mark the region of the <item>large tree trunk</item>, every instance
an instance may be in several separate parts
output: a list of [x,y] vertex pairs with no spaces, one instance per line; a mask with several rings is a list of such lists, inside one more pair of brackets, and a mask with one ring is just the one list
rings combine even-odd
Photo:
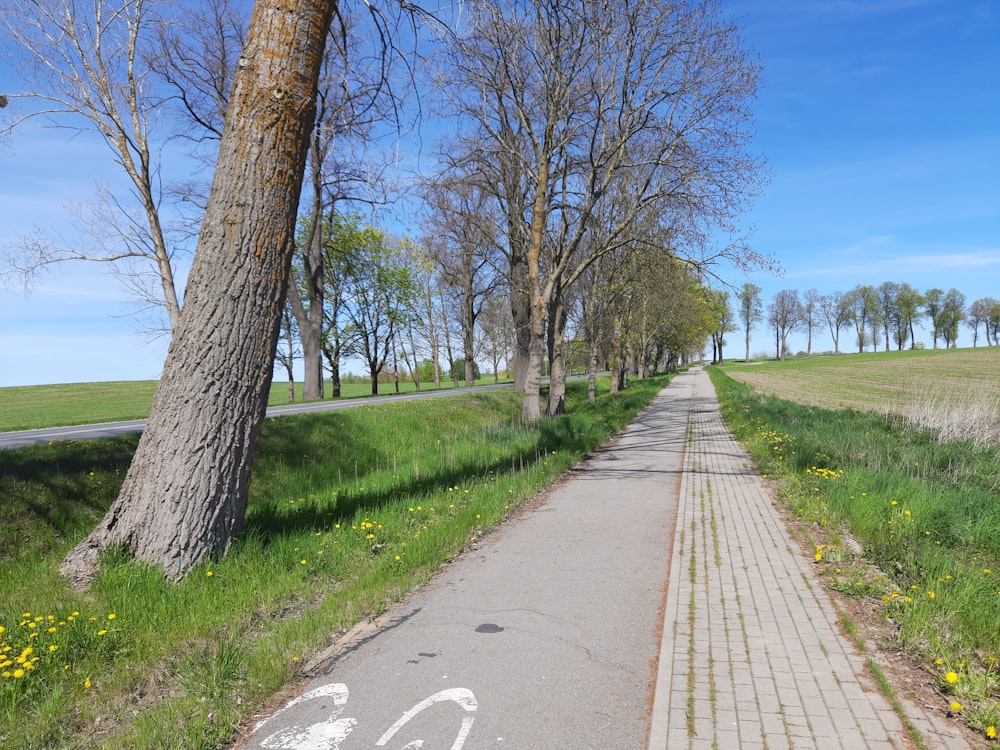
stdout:
[[297,209],[325,39],[335,3],[322,0],[259,0],[254,8],[244,50],[238,64],[212,188],[188,282],[183,313],[170,347],[147,425],[119,495],[96,530],[72,550],[62,564],[61,572],[79,586],[95,576],[100,551],[120,543],[136,557],[160,566],[168,577],[176,580],[206,556],[224,552],[244,520],[250,474],[271,383],[273,359],[286,292]]
[[[550,305],[549,344],[550,382],[547,412],[548,416],[553,416],[565,413],[565,399],[567,370],[564,347],[564,336],[567,320],[567,316],[564,305],[557,301]],[[562,298],[561,293],[558,298]]]
[[511,259],[509,296],[514,330],[514,349],[512,367],[514,374],[514,389],[524,392],[529,358],[531,316],[529,296],[527,292],[527,266],[524,254],[512,252]]

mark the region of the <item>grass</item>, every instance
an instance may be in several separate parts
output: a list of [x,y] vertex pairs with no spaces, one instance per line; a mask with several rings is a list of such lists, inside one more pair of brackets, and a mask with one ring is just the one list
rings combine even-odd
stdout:
[[304,665],[355,623],[384,611],[594,448],[614,435],[666,384],[666,378],[652,378],[611,397],[604,378],[596,405],[586,403],[586,383],[568,384],[568,413],[528,429],[519,426],[520,395],[507,391],[445,399],[363,406],[357,409],[268,420],[257,456],[246,527],[225,557],[207,562],[173,586],[156,570],[113,551],[105,556],[103,571],[86,595],[73,593],[57,574],[63,554],[93,527],[117,492],[136,442],[135,437],[30,447],[0,452],[0,606],[0,743],[5,748],[220,748],[257,706],[303,672]]
[[[0,388],[0,432],[62,426],[143,419],[148,415],[157,381],[121,381],[109,382],[10,387]],[[368,381],[349,382],[345,380],[342,384],[342,399],[370,397],[371,387]],[[289,404],[287,381],[276,381],[272,385],[269,398],[269,406]],[[395,383],[380,383],[380,395],[395,394]],[[412,381],[400,381],[400,393],[411,393],[416,390]],[[493,376],[478,379],[476,385],[493,385]],[[301,402],[302,383],[296,383],[296,402]],[[442,390],[453,388],[452,380],[442,380]],[[422,383],[421,391],[433,390],[432,384]],[[330,385],[326,383],[326,399],[330,400]]]
[[[943,441],[933,431],[913,425],[895,414],[881,413],[871,401],[856,400],[857,409],[823,409],[765,395],[714,370],[712,374],[728,425],[752,453],[759,471],[780,483],[782,500],[787,509],[805,524],[807,537],[815,544],[815,561],[832,589],[868,598],[894,626],[893,646],[911,654],[936,679],[944,705],[961,700],[963,719],[986,735],[1000,724],[1000,495],[1000,456],[997,445],[982,445],[971,439]],[[823,404],[821,367],[811,363],[803,371],[816,400]],[[831,391],[840,387],[836,373],[830,376]],[[789,370],[778,368],[777,374],[790,378]],[[827,358],[833,368],[841,366],[835,358]]]
[[751,385],[758,391],[788,400],[829,409],[852,408],[907,414],[943,393],[967,403],[1000,403],[1000,346],[968,349],[909,351],[794,358],[781,362],[772,360],[751,365],[727,363],[724,371],[733,379]]

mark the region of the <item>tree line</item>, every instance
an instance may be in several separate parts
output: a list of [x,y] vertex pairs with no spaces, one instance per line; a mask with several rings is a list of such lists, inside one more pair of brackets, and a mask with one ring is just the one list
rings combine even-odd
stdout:
[[[146,302],[162,308],[171,343],[149,420],[121,493],[100,526],[69,555],[63,572],[83,582],[93,575],[101,549],[118,543],[177,577],[207,555],[222,553],[243,520],[248,484],[274,363],[303,358],[305,399],[323,396],[324,368],[336,378],[346,355],[361,356],[373,377],[399,358],[416,374],[424,357],[436,364],[454,326],[467,369],[483,351],[509,349],[526,424],[563,411],[569,339],[587,342],[592,379],[599,363],[610,363],[617,388],[629,369],[642,373],[698,353],[729,310],[708,286],[714,264],[725,261],[747,269],[774,265],[739,239],[716,248],[710,238],[727,232],[760,186],[761,159],[749,150],[759,69],[716,1],[641,0],[634,3],[473,0],[450,27],[414,4],[336,4],[318,0],[257,0],[248,19],[242,4],[211,0],[192,8],[130,0],[55,1],[2,0],[4,26],[21,55],[29,90],[8,96],[13,119],[68,114],[97,131],[132,184],[131,195],[99,194],[84,222],[91,241],[77,246],[40,235],[20,243],[10,263],[26,275],[65,259],[108,262]],[[440,137],[434,171],[404,189],[422,201],[421,222],[396,239],[362,217],[362,208],[375,216],[395,189],[379,138],[403,130],[417,90],[453,130]],[[204,173],[176,186],[163,182],[165,145],[180,142],[204,165]],[[183,294],[177,282],[176,261],[191,237],[198,237]],[[543,405],[540,376],[547,361],[551,382]]]
[[760,287],[751,283],[743,284],[736,296],[736,311],[745,334],[746,348],[745,361],[750,360],[750,333],[760,323],[765,321],[774,334],[776,358],[783,359],[788,355],[788,335],[796,331],[806,333],[807,355],[811,355],[814,331],[827,330],[833,341],[835,354],[841,353],[841,335],[853,336],[853,343],[861,354],[869,347],[876,352],[881,344],[886,352],[895,346],[896,350],[922,348],[924,343],[916,340],[915,327],[928,323],[934,350],[940,343],[946,348],[956,348],[960,327],[964,324],[972,334],[973,346],[977,345],[981,328],[988,346],[1000,344],[1000,300],[985,296],[966,305],[966,295],[954,288],[945,291],[936,287],[920,292],[907,283],[885,282],[877,286],[860,284],[845,292],[838,291],[823,295],[813,288],[800,295],[797,290],[782,290],[776,293],[770,303],[764,308]]

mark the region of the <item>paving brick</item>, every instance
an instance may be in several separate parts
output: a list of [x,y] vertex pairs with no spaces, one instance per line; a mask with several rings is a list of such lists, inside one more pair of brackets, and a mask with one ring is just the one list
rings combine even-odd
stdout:
[[[838,629],[835,611],[823,586],[816,582],[812,563],[789,537],[767,486],[752,468],[750,460],[724,427],[711,383],[704,372],[697,370],[679,376],[672,384],[689,413],[687,450],[681,480],[671,571],[672,590],[668,591],[665,638],[674,638],[672,674],[658,677],[672,687],[666,717],[668,750],[715,748],[738,750],[783,750],[790,747],[829,750],[889,750],[891,735],[901,731],[900,721],[879,691],[871,690],[863,659]],[[688,670],[694,669],[698,738],[687,738]],[[930,750],[967,750],[968,746],[930,736],[924,736]],[[687,606],[694,596],[694,623]],[[714,720],[710,716],[712,695],[715,700]]]

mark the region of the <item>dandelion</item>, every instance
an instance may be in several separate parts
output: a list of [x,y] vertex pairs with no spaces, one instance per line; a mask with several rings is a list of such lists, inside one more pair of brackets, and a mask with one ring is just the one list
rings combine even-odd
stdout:
[[102,629],[100,630],[99,630],[97,634],[98,636],[102,636],[106,634],[108,630]]
[[950,706],[951,710],[955,712],[959,712],[963,710],[963,705],[956,701],[951,701]]
[[928,597],[931,599],[935,599],[936,597],[936,593],[933,591],[928,591]]
[[305,565],[307,564],[307,560],[306,559],[303,559],[299,561],[301,565]]
[[212,577],[213,575],[213,571],[210,570],[206,572],[206,576],[208,577]]
[[108,620],[113,620],[116,618],[116,614],[114,613],[110,613],[107,617]]
[[85,679],[84,683],[84,687],[86,688],[90,688],[92,684],[90,679],[89,677]]
[[985,732],[986,736],[991,739],[995,739],[998,735],[996,726],[991,725],[986,727]]
[[946,672],[945,678],[948,683],[953,684],[959,680],[959,676],[953,671]]

